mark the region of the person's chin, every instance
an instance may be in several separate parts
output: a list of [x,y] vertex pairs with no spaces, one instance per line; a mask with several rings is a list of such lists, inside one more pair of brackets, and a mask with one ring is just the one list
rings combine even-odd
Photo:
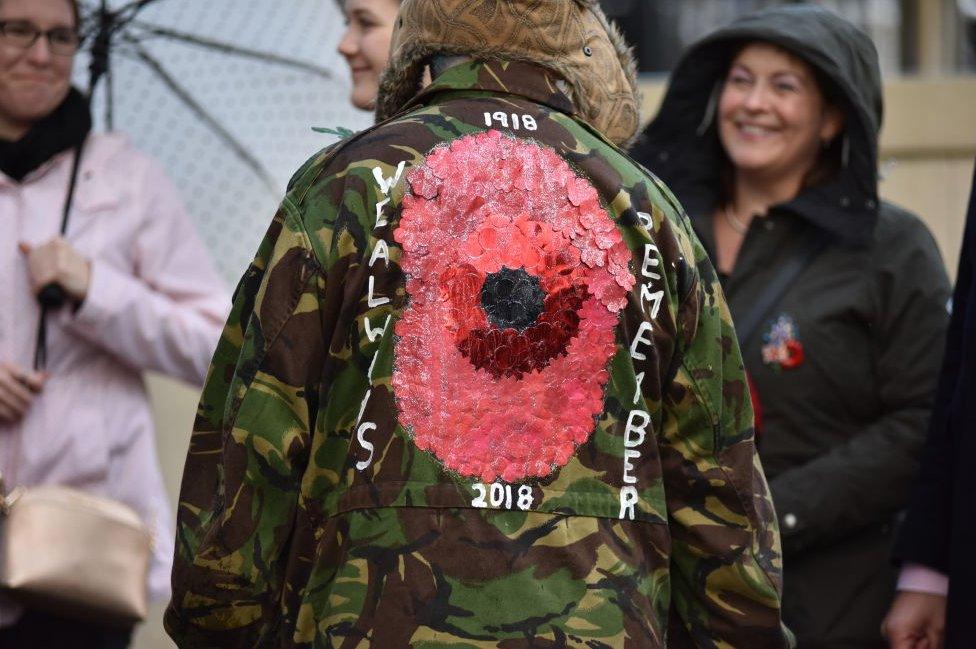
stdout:
[[68,89],[44,87],[28,87],[10,97],[10,102],[13,106],[13,111],[20,118],[32,121],[45,116],[54,111],[64,100],[68,93]]
[[730,158],[734,166],[739,169],[757,172],[760,172],[776,163],[777,156],[774,152],[767,150],[763,150],[757,147],[742,147],[730,152]]
[[375,90],[371,92],[361,91],[354,91],[350,100],[353,106],[358,109],[366,111],[371,111],[375,109],[376,103],[376,92]]
[[20,103],[14,110],[9,111],[16,120],[26,123],[34,123],[46,117],[57,109],[62,100],[55,100],[49,97],[36,101]]
[[733,164],[737,170],[760,173],[772,166],[770,161],[764,157],[741,156],[733,159]]

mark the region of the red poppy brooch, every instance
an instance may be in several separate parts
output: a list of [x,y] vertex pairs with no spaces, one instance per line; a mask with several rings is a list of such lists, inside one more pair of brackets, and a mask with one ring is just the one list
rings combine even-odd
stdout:
[[394,238],[402,247],[401,265],[407,276],[408,306],[398,323],[393,384],[401,421],[418,447],[432,453],[451,471],[488,482],[546,476],[569,461],[578,446],[588,439],[602,410],[608,363],[615,351],[615,327],[636,281],[629,268],[631,253],[600,201],[596,190],[550,148],[490,131],[464,137],[435,150],[407,176],[410,187]]
[[804,347],[798,338],[798,329],[793,319],[786,315],[780,315],[772,324],[763,337],[762,357],[765,364],[779,370],[795,369],[801,365],[805,359]]

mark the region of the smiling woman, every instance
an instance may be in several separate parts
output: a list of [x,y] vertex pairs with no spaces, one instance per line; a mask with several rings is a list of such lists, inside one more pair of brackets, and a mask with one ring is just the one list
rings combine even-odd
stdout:
[[719,270],[763,422],[760,451],[782,528],[785,572],[784,620],[797,633],[799,646],[885,647],[879,625],[893,592],[895,573],[887,564],[894,517],[904,502],[931,405],[947,316],[948,281],[932,236],[916,216],[878,199],[877,138],[882,116],[881,80],[876,49],[866,34],[835,14],[813,5],[774,8],[741,18],[690,47],[678,65],[662,107],[634,154],[674,189]]
[[828,84],[819,80],[812,67],[787,50],[768,42],[756,41],[744,45],[734,58],[721,88],[718,109],[718,136],[732,169],[726,169],[726,194],[714,222],[716,238],[716,263],[721,272],[728,274],[734,265],[750,222],[755,214],[764,214],[767,206],[795,197],[804,185],[813,184],[831,164],[834,140],[842,130],[844,121],[842,108],[826,99]]
[[[132,149],[122,134],[92,134],[90,110],[83,96],[69,84],[79,37],[77,5],[68,0],[0,0],[0,279],[0,462],[0,473],[7,488],[61,485],[127,504],[154,533],[155,548],[146,580],[147,591],[156,599],[167,596],[173,537],[171,516],[156,458],[153,422],[141,373],[152,369],[191,382],[202,382],[227,309],[221,283],[171,184],[152,161]],[[104,619],[63,620],[64,606],[5,589],[0,599],[0,647],[125,647],[132,629],[112,627]],[[59,286],[70,305],[40,307],[38,295],[51,284]],[[95,549],[78,547],[80,561],[88,564]]]
[[395,21],[400,5],[399,0],[345,0],[341,3],[346,17],[346,30],[338,46],[338,51],[346,60],[349,66],[353,84],[350,99],[354,106],[363,110],[372,110],[375,106],[380,77],[388,62],[390,46]]
[[78,44],[78,9],[74,0],[59,0],[55,2],[35,2],[31,0],[1,0],[0,5],[0,113],[0,137],[14,141],[25,134],[33,123],[52,112],[68,95],[74,53]]
[[736,176],[742,180],[756,176],[757,183],[784,181],[792,184],[782,192],[795,194],[809,172],[820,162],[821,152],[827,150],[843,126],[843,114],[838,106],[825,98],[826,84],[817,79],[812,67],[788,51],[770,43],[754,42],[743,47],[733,60],[721,91],[719,107],[719,135],[723,146],[736,170]]

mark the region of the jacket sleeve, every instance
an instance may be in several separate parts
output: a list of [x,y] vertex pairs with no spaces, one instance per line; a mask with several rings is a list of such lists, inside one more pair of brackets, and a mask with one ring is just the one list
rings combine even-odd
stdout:
[[950,286],[936,244],[920,220],[904,215],[899,225],[878,240],[872,287],[878,315],[874,327],[874,378],[884,415],[866,424],[859,433],[810,462],[784,472],[771,482],[773,497],[781,517],[784,551],[788,555],[834,541],[864,527],[888,523],[906,501],[930,414],[948,316],[946,308]]
[[899,574],[896,590],[900,591],[932,594],[944,597],[948,595],[949,579],[947,575],[919,564],[909,563],[902,567]]
[[232,311],[219,343],[198,410],[183,478],[178,511],[176,549],[172,582],[173,595],[165,617],[165,628],[180,647],[253,647],[275,636],[283,588],[282,575],[299,496],[299,485],[307,463],[321,385],[320,374],[324,359],[319,302],[326,281],[295,207],[286,199],[235,293]]
[[75,314],[64,313],[65,327],[71,332],[104,349],[128,365],[141,369],[158,371],[198,385],[202,384],[227,311],[226,291],[210,260],[210,255],[199,239],[194,226],[184,211],[177,192],[160,169],[151,162],[141,180],[143,187],[135,195],[142,197],[135,207],[139,223],[132,253],[134,264],[131,274],[99,259],[92,261],[89,293]]
[[953,473],[954,460],[958,451],[953,440],[970,431],[955,429],[950,416],[953,400],[963,369],[964,348],[967,337],[972,340],[974,323],[971,319],[976,312],[976,305],[973,300],[976,289],[976,267],[968,252],[976,241],[976,174],[973,189],[953,300],[953,307],[932,421],[921,462],[921,467],[907,511],[905,520],[898,533],[893,553],[895,560],[925,565],[945,574],[949,574],[949,552],[953,505],[952,493],[955,477]]
[[697,259],[701,281],[680,307],[678,320],[685,328],[681,364],[664,398],[664,426],[659,441],[672,540],[672,606],[669,647],[748,647],[752,649],[777,649],[792,646],[792,636],[781,623],[780,607],[782,563],[775,514],[754,443],[751,405],[741,357],[724,299],[712,266],[695,238],[686,258]]

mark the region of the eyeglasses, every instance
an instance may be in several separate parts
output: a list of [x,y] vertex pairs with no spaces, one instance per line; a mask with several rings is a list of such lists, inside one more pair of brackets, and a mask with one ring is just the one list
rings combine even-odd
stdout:
[[74,29],[66,27],[59,27],[43,31],[29,21],[18,20],[14,21],[0,21],[0,43],[24,50],[30,49],[42,35],[47,39],[51,53],[60,56],[72,56],[77,52],[81,39],[79,35]]

